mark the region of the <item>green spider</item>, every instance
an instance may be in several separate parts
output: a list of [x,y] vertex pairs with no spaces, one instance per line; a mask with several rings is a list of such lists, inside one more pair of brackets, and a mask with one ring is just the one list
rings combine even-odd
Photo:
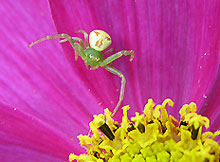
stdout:
[[114,52],[114,49],[112,48],[102,53],[101,52],[108,48],[111,44],[112,43],[111,38],[107,33],[101,30],[93,30],[89,35],[89,42],[88,39],[88,35],[85,31],[81,30],[80,30],[76,32],[79,32],[84,34],[85,44],[80,38],[76,37],[72,37],[67,34],[61,34],[49,35],[42,38],[30,44],[29,47],[31,47],[36,44],[45,40],[63,38],[63,40],[60,40],[60,43],[64,42],[69,41],[73,48],[75,52],[75,60],[77,60],[79,55],[84,61],[86,66],[86,67],[91,66],[90,70],[93,70],[99,68],[97,67],[102,67],[108,71],[120,77],[121,79],[121,87],[119,100],[115,108],[114,109],[112,116],[116,113],[123,99],[124,95],[126,80],[123,74],[119,71],[110,65],[113,61],[124,55],[129,55],[131,56],[130,61],[132,61],[134,56],[134,52],[133,50],[127,51],[129,50],[123,50],[114,54],[110,56],[105,59],[103,59],[103,54],[109,53],[110,52]]

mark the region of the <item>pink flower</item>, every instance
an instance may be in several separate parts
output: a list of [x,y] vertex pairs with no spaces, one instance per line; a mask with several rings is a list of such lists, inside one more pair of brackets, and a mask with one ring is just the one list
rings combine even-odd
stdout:
[[[48,2],[42,1],[1,1],[0,6],[0,18],[1,22],[0,31],[1,35],[0,56],[0,160],[5,162],[14,161],[30,162],[67,161],[70,152],[81,153],[85,151],[79,147],[77,135],[88,133],[88,124],[92,119],[92,115],[102,112],[104,108],[109,107],[112,111],[118,100],[120,85],[120,79],[102,68],[93,71],[87,70],[82,60],[75,61],[73,49],[68,43],[59,44],[57,39],[41,43],[30,49],[27,47],[29,43],[49,34],[66,33],[75,36],[82,36],[73,32],[80,29],[90,32],[94,29],[102,29],[111,35],[113,42],[112,46],[118,51],[126,49],[132,49],[136,52],[133,62],[129,62],[129,57],[123,57],[114,62],[114,67],[122,71],[127,80],[124,100],[122,105],[129,105],[133,108],[128,112],[133,115],[135,111],[142,111],[148,98],[153,98],[157,104],[167,98],[171,98],[175,103],[175,108],[171,109],[169,113],[177,117],[180,106],[191,101],[196,102],[201,113],[211,118],[211,126],[210,130],[214,131],[220,128],[220,110],[220,73],[219,69],[220,61],[220,1],[189,1],[185,2],[175,1],[164,1],[126,0],[122,1],[106,0],[63,1],[53,0]],[[115,119],[121,119],[121,110],[116,114]]]

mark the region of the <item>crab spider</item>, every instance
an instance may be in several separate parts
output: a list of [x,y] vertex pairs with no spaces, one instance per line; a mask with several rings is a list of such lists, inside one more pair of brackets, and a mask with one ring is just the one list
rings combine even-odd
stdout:
[[69,41],[75,52],[75,60],[77,60],[79,55],[84,61],[86,66],[86,67],[91,66],[90,70],[93,70],[99,67],[102,67],[108,71],[120,77],[121,79],[121,84],[120,95],[119,100],[112,114],[113,117],[115,113],[116,113],[123,99],[124,95],[126,80],[123,74],[118,70],[110,65],[113,61],[119,58],[124,55],[126,55],[124,56],[130,55],[130,61],[132,61],[134,56],[134,51],[132,50],[123,50],[114,54],[110,56],[105,59],[103,59],[103,54],[109,53],[110,52],[114,52],[114,49],[112,48],[103,53],[103,51],[108,48],[111,44],[112,43],[111,38],[107,33],[101,30],[94,30],[89,34],[89,38],[88,40],[88,35],[85,31],[81,30],[80,30],[76,32],[79,32],[84,34],[85,43],[82,39],[81,39],[77,37],[72,37],[67,34],[61,34],[49,35],[42,38],[30,44],[29,47],[31,47],[36,44],[45,40],[63,38],[60,42],[60,43],[64,42]]

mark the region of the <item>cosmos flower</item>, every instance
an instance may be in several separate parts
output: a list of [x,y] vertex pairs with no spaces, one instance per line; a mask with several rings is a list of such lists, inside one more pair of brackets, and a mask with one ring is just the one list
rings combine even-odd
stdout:
[[[120,79],[102,68],[92,71],[86,68],[82,60],[75,61],[73,49],[68,43],[59,44],[57,40],[53,40],[39,44],[30,49],[26,46],[31,42],[48,34],[63,33],[80,36],[73,32],[80,29],[90,32],[94,29],[101,29],[107,31],[112,38],[113,42],[111,46],[117,51],[125,49],[133,49],[136,55],[132,63],[127,56],[114,61],[114,66],[124,74],[127,80],[124,99],[122,105],[130,105],[129,116],[134,115],[135,112],[142,112],[149,97],[157,103],[162,103],[165,98],[171,98],[175,104],[175,109],[169,109],[168,113],[179,119],[178,112],[181,106],[192,101],[197,104],[199,113],[210,118],[210,132],[220,129],[219,121],[220,81],[220,73],[219,69],[220,57],[219,49],[220,45],[220,5],[219,1],[159,1],[131,0],[115,1],[111,0],[59,1],[55,0],[47,1],[29,1],[19,0],[17,1],[1,1],[0,10],[1,25],[0,30],[1,35],[0,56],[0,160],[5,162],[14,161],[30,162],[67,161],[70,153],[80,154],[86,151],[78,145],[77,135],[86,134],[89,130],[88,123],[93,119],[92,115],[101,113],[106,106],[112,111],[119,98]],[[122,110],[119,110],[114,118],[116,120],[121,120]]]

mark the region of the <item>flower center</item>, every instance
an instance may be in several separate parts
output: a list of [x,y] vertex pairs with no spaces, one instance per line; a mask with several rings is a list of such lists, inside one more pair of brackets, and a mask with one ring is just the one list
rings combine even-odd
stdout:
[[167,98],[162,104],[156,106],[152,99],[149,99],[147,104],[145,106],[143,114],[136,113],[134,117],[129,120],[127,113],[129,106],[123,106],[123,113],[122,122],[119,124],[111,118],[111,112],[107,109],[104,110],[104,114],[94,115],[94,120],[89,124],[92,132],[87,135],[79,135],[80,144],[87,148],[87,154],[82,154],[78,156],[72,153],[68,156],[70,161],[76,160],[80,162],[92,161],[105,162],[149,162],[183,162],[187,161],[196,162],[217,162],[220,158],[220,145],[214,140],[216,136],[220,134],[220,130],[214,133],[210,132],[201,133],[203,126],[207,129],[209,126],[209,119],[196,113],[197,108],[195,103],[185,104],[179,111],[181,117],[180,121],[177,120],[172,116],[168,114],[165,107],[167,104],[173,108],[173,101]]

